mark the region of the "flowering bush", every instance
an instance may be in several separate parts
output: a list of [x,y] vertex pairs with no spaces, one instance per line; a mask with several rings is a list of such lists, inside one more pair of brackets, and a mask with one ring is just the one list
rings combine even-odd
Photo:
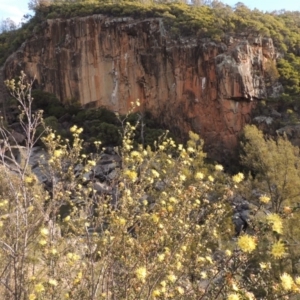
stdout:
[[[284,224],[281,217],[275,213],[265,218],[263,230],[256,230],[233,239],[232,211],[228,196],[237,192],[244,179],[244,175],[240,173],[232,177],[226,175],[221,165],[211,166],[205,163],[202,142],[197,134],[191,132],[187,147],[178,145],[164,134],[155,145],[155,150],[134,145],[132,138],[136,127],[125,122],[123,128],[123,145],[117,150],[122,159],[122,167],[116,170],[118,175],[109,183],[115,194],[101,193],[95,190],[93,181],[85,176],[96,166],[101,153],[101,142],[95,142],[99,153],[91,155],[83,154],[83,141],[80,137],[82,129],[74,126],[69,129],[73,136],[72,142],[64,139],[46,127],[46,135],[43,139],[47,152],[48,163],[44,168],[44,174],[52,184],[46,190],[31,171],[29,162],[30,154],[37,138],[34,130],[44,122],[40,113],[31,112],[31,84],[26,84],[26,76],[22,74],[19,83],[7,82],[12,94],[19,102],[22,108],[20,121],[27,137],[26,154],[21,164],[13,156],[7,157],[13,149],[9,141],[9,132],[2,126],[1,131],[6,149],[2,149],[0,219],[0,293],[6,299],[232,299],[251,299],[267,297],[274,299],[300,293],[300,278],[291,275],[280,263],[285,254],[285,243],[277,237],[282,234]],[[264,198],[261,205],[268,205]]]

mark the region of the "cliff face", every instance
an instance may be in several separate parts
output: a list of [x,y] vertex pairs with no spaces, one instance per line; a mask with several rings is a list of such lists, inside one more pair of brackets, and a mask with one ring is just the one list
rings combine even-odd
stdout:
[[237,136],[244,124],[250,121],[250,113],[257,99],[263,98],[275,91],[267,88],[269,81],[268,66],[273,64],[276,53],[271,39],[257,36],[239,37],[229,37],[225,43],[216,43],[202,39],[189,39],[171,40],[160,19],[135,20],[130,18],[110,18],[100,15],[93,16],[63,20],[49,20],[43,25],[42,32],[25,43],[18,52],[14,53],[7,61],[5,67],[5,77],[14,77],[20,69],[32,76],[36,75],[38,84],[46,91],[56,94],[61,100],[78,99],[82,105],[94,107],[103,106],[121,113],[127,112],[131,101],[141,99],[141,109],[149,111],[163,123],[183,134],[190,130],[199,133],[209,146],[206,150],[215,158],[223,157],[222,151],[231,150],[237,144]]

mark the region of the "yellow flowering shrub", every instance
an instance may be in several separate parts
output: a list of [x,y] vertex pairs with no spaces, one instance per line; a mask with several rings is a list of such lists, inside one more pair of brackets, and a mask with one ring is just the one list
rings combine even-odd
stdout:
[[[145,148],[132,142],[136,127],[123,120],[122,145],[117,151],[122,159],[122,165],[110,183],[111,190],[104,192],[96,191],[93,180],[88,180],[86,174],[92,174],[101,155],[101,142],[97,143],[99,152],[90,155],[83,152],[82,130],[75,125],[70,128],[72,139],[67,141],[46,127],[43,141],[47,152],[48,164],[42,171],[51,184],[47,189],[37,181],[28,180],[32,175],[29,164],[29,154],[22,166],[15,161],[16,172],[12,173],[5,163],[6,157],[2,156],[1,174],[0,217],[3,223],[0,227],[0,282],[6,282],[0,288],[3,299],[75,299],[232,299],[261,299],[267,295],[273,300],[288,295],[298,295],[297,285],[300,279],[293,279],[288,268],[284,269],[280,264],[286,255],[286,248],[277,236],[284,233],[284,222],[277,212],[265,218],[261,228],[253,227],[252,231],[235,238],[232,222],[232,207],[228,195],[247,182],[243,173],[230,176],[225,173],[221,165],[209,165],[204,161],[203,142],[197,134],[190,131],[188,145],[178,145],[165,134],[151,147]],[[24,85],[25,92],[16,88],[10,92],[24,107],[20,121],[31,124],[28,135],[34,142],[36,137],[31,129],[43,123],[41,114],[30,112],[30,97],[31,85]],[[29,142],[28,155],[35,143]],[[3,126],[1,132],[6,133]]]

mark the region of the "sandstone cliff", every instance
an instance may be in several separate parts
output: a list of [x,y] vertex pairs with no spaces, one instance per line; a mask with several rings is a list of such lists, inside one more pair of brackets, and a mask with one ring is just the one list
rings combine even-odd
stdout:
[[178,133],[183,134],[190,130],[197,132],[204,138],[210,155],[219,159],[237,144],[237,136],[244,124],[250,121],[250,113],[257,99],[266,97],[275,91],[267,88],[270,83],[267,67],[275,61],[276,52],[271,39],[258,36],[228,37],[226,41],[218,43],[205,39],[190,38],[173,40],[169,37],[161,19],[153,19],[135,20],[131,18],[111,18],[100,15],[63,20],[48,20],[42,27],[42,32],[24,43],[21,48],[8,59],[5,66],[5,77],[14,77],[21,69],[32,76],[36,75],[38,85],[48,92],[55,93],[61,100],[78,99],[82,105],[92,107],[103,106],[121,113],[127,112],[131,102],[139,98],[142,104],[140,109],[149,111],[162,122]]

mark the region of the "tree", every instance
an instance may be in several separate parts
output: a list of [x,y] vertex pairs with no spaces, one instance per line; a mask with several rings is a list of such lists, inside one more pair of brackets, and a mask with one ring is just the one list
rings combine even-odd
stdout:
[[[253,174],[254,179],[248,187],[248,195],[252,195],[254,190],[262,195],[260,205],[264,206],[266,210],[263,214],[257,213],[256,216],[257,228],[264,230],[262,223],[266,222],[278,226],[276,235],[273,246],[285,240],[285,244],[282,243],[280,247],[285,248],[286,255],[281,256],[281,266],[286,266],[289,270],[295,274],[299,274],[298,262],[300,257],[299,246],[300,233],[298,228],[299,212],[300,190],[299,182],[300,178],[300,165],[299,148],[294,146],[290,143],[285,135],[281,136],[277,136],[276,140],[264,137],[262,132],[253,125],[251,126],[246,126],[244,130],[245,140],[243,144],[244,155],[241,156],[242,163],[250,169]],[[270,203],[264,201],[266,196]],[[270,240],[270,236],[266,239]]]
[[17,25],[16,24],[12,19],[8,18],[5,19],[1,21],[0,29],[0,33],[5,32],[7,32],[12,31],[17,29]]
[[199,6],[203,5],[203,1],[201,0],[194,0],[190,3],[193,3],[191,4],[195,6]]
[[253,125],[251,126],[245,126],[244,133],[246,142],[243,143],[243,149],[245,154],[241,157],[242,163],[253,171],[256,179],[261,185],[260,187],[263,193],[270,195],[272,204],[272,211],[278,213],[282,210],[284,205],[295,205],[300,199],[300,187],[298,183],[300,179],[300,174],[299,165],[300,167],[299,151],[298,147],[294,147],[285,136],[278,136],[276,140],[264,137],[262,132]]
[[35,10],[34,11],[38,8],[39,8],[43,7],[48,6],[55,1],[51,0],[30,0],[28,4],[28,8],[31,10]]

